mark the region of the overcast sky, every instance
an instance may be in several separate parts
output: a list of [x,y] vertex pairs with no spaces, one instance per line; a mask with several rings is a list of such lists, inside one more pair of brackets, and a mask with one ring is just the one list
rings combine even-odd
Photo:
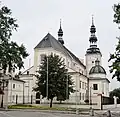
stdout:
[[116,82],[116,79],[112,80],[110,75],[109,72],[108,64],[109,54],[113,52],[114,52],[115,45],[117,41],[116,36],[120,36],[120,34],[116,24],[114,23],[113,22],[113,15],[114,13],[112,8],[114,4],[119,2],[119,0],[2,0],[2,4],[7,6],[12,10],[12,14],[17,20],[18,25],[19,23],[19,28],[17,32],[14,32],[12,38],[13,40],[18,42],[19,44],[24,43],[30,55],[25,61],[25,68],[29,68],[29,59],[31,59],[31,65],[33,65],[34,49],[33,49],[49,31],[54,37],[58,38],[57,37],[57,32],[59,28],[59,23],[61,18],[62,20],[62,27],[64,34],[63,38],[65,42],[65,46],[73,52],[76,56],[80,58],[84,58],[86,51],[89,46],[89,39],[90,33],[91,19],[92,13],[94,16],[95,24],[97,31],[96,35],[98,39],[98,45],[101,51],[103,56],[102,59],[103,66],[106,70],[108,74],[108,78],[111,82],[110,89],[113,89],[120,86],[120,82]]

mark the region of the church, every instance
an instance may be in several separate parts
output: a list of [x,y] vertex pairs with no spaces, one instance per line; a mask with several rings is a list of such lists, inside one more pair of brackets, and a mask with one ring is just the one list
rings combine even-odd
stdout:
[[[44,58],[45,55],[55,54],[58,55],[63,58],[67,69],[68,69],[68,73],[71,75],[74,82],[74,88],[76,91],[69,96],[69,100],[67,100],[67,103],[73,103],[84,104],[87,102],[90,104],[95,104],[101,101],[97,98],[99,95],[103,97],[109,97],[109,84],[110,82],[106,76],[106,72],[102,65],[102,54],[97,44],[98,39],[96,36],[96,26],[95,28],[93,17],[92,20],[92,24],[90,28],[90,32],[91,34],[89,38],[89,42],[90,44],[88,49],[86,49],[85,58],[85,60],[81,60],[65,46],[64,42],[63,35],[64,34],[62,29],[61,22],[60,23],[60,27],[58,31],[58,39],[57,39],[52,35],[49,33],[35,46],[34,51],[34,65],[28,69],[23,72],[20,76],[20,81],[24,81],[23,90],[23,96],[18,94],[20,93],[18,92],[14,93],[14,95],[17,95],[17,99],[19,104],[19,97],[21,97],[24,103],[35,103],[37,104],[44,103],[48,100],[42,98],[40,94],[33,91],[33,86],[34,88],[36,84],[36,80],[37,80],[35,76],[36,72],[39,68],[40,63],[41,63]],[[14,104],[15,102],[15,98],[11,100]],[[12,97],[16,97],[14,96],[12,95]],[[55,98],[54,101],[56,101]],[[48,79],[49,81],[49,76]],[[13,84],[16,85],[18,84]]]

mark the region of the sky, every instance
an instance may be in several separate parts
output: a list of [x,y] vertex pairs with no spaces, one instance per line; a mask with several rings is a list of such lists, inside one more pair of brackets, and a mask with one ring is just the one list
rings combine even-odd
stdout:
[[120,82],[117,82],[116,79],[111,79],[111,75],[112,76],[109,72],[109,68],[107,67],[111,64],[109,62],[108,64],[109,55],[114,52],[117,41],[116,37],[119,37],[120,35],[118,28],[118,24],[117,26],[113,21],[113,16],[114,14],[113,9],[113,5],[119,2],[119,0],[2,0],[1,4],[6,6],[10,8],[12,11],[12,16],[16,18],[19,26],[17,32],[13,32],[12,40],[16,41],[19,45],[23,43],[27,49],[28,53],[30,54],[28,58],[24,60],[25,64],[25,68],[29,68],[28,67],[33,65],[34,57],[34,48],[42,39],[48,32],[51,33],[57,40],[57,33],[59,28],[60,22],[60,18],[62,21],[62,27],[64,35],[63,37],[65,44],[66,47],[74,53],[77,57],[81,58],[85,58],[85,54],[87,49],[89,46],[90,29],[92,17],[93,14],[94,16],[94,22],[97,30],[96,35],[98,39],[98,46],[100,49],[103,56],[102,57],[102,65],[106,70],[108,74],[107,76],[108,78],[111,82],[110,86],[110,90],[120,87]]

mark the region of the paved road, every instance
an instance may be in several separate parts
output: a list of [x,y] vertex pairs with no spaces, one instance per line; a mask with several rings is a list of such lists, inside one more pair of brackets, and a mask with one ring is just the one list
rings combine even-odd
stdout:
[[[32,112],[18,111],[0,111],[0,117],[85,117],[83,116],[72,114],[66,114],[56,113],[42,112]],[[90,116],[85,116],[88,117]]]
[[[82,115],[68,114],[57,113],[43,112],[32,112],[28,111],[30,112],[26,111],[28,112],[24,111],[0,111],[0,117],[91,117],[88,115]],[[120,117],[120,112],[116,111],[112,112],[112,117]],[[94,117],[106,117],[106,115],[103,115],[103,112],[101,115],[100,111],[97,115],[97,111]]]

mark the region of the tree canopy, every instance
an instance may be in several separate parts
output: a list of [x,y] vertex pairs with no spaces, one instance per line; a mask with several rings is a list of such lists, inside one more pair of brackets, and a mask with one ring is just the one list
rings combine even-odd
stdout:
[[[54,97],[58,98],[56,99],[62,101],[63,101],[69,98],[70,93],[74,92],[73,87],[74,82],[72,80],[70,74],[68,74],[68,69],[67,71],[66,67],[64,63],[64,60],[57,55],[54,55],[52,54],[48,56],[45,56],[44,60],[42,62],[38,71],[37,70],[38,75],[36,75],[37,79],[36,88],[33,89],[37,92],[41,92],[40,93],[44,99],[46,97],[49,101],[49,99],[51,100],[50,103],[50,107],[52,107],[52,102]],[[47,93],[47,83],[48,85],[48,96]],[[47,78],[47,71],[48,73],[48,81]],[[46,69],[48,68],[48,70]],[[47,66],[48,64],[48,67]]]
[[[115,51],[112,55],[111,53],[110,56],[109,62],[113,62],[112,63],[109,67],[110,67],[110,73],[114,73],[113,74],[112,78],[116,77],[119,82],[120,80],[120,39],[118,36],[118,44],[116,46]],[[114,22],[119,25],[119,23],[120,25],[120,4],[115,4],[113,9],[114,11]],[[118,25],[119,30],[120,28]]]
[[110,92],[110,97],[113,98],[115,96],[119,98],[120,100],[120,88],[116,88],[118,89],[114,89],[114,90]]
[[0,65],[4,71],[5,74],[6,72],[7,67],[9,72],[13,71],[18,68],[20,69],[25,66],[24,65],[23,59],[25,59],[28,55],[28,54],[26,50],[26,49],[23,44],[19,46],[16,42],[12,41],[11,42],[12,32],[16,30],[17,30],[18,26],[19,25],[15,22],[17,21],[16,19],[12,17],[12,13],[10,8],[9,10],[9,8],[5,6],[1,6],[0,11]]

